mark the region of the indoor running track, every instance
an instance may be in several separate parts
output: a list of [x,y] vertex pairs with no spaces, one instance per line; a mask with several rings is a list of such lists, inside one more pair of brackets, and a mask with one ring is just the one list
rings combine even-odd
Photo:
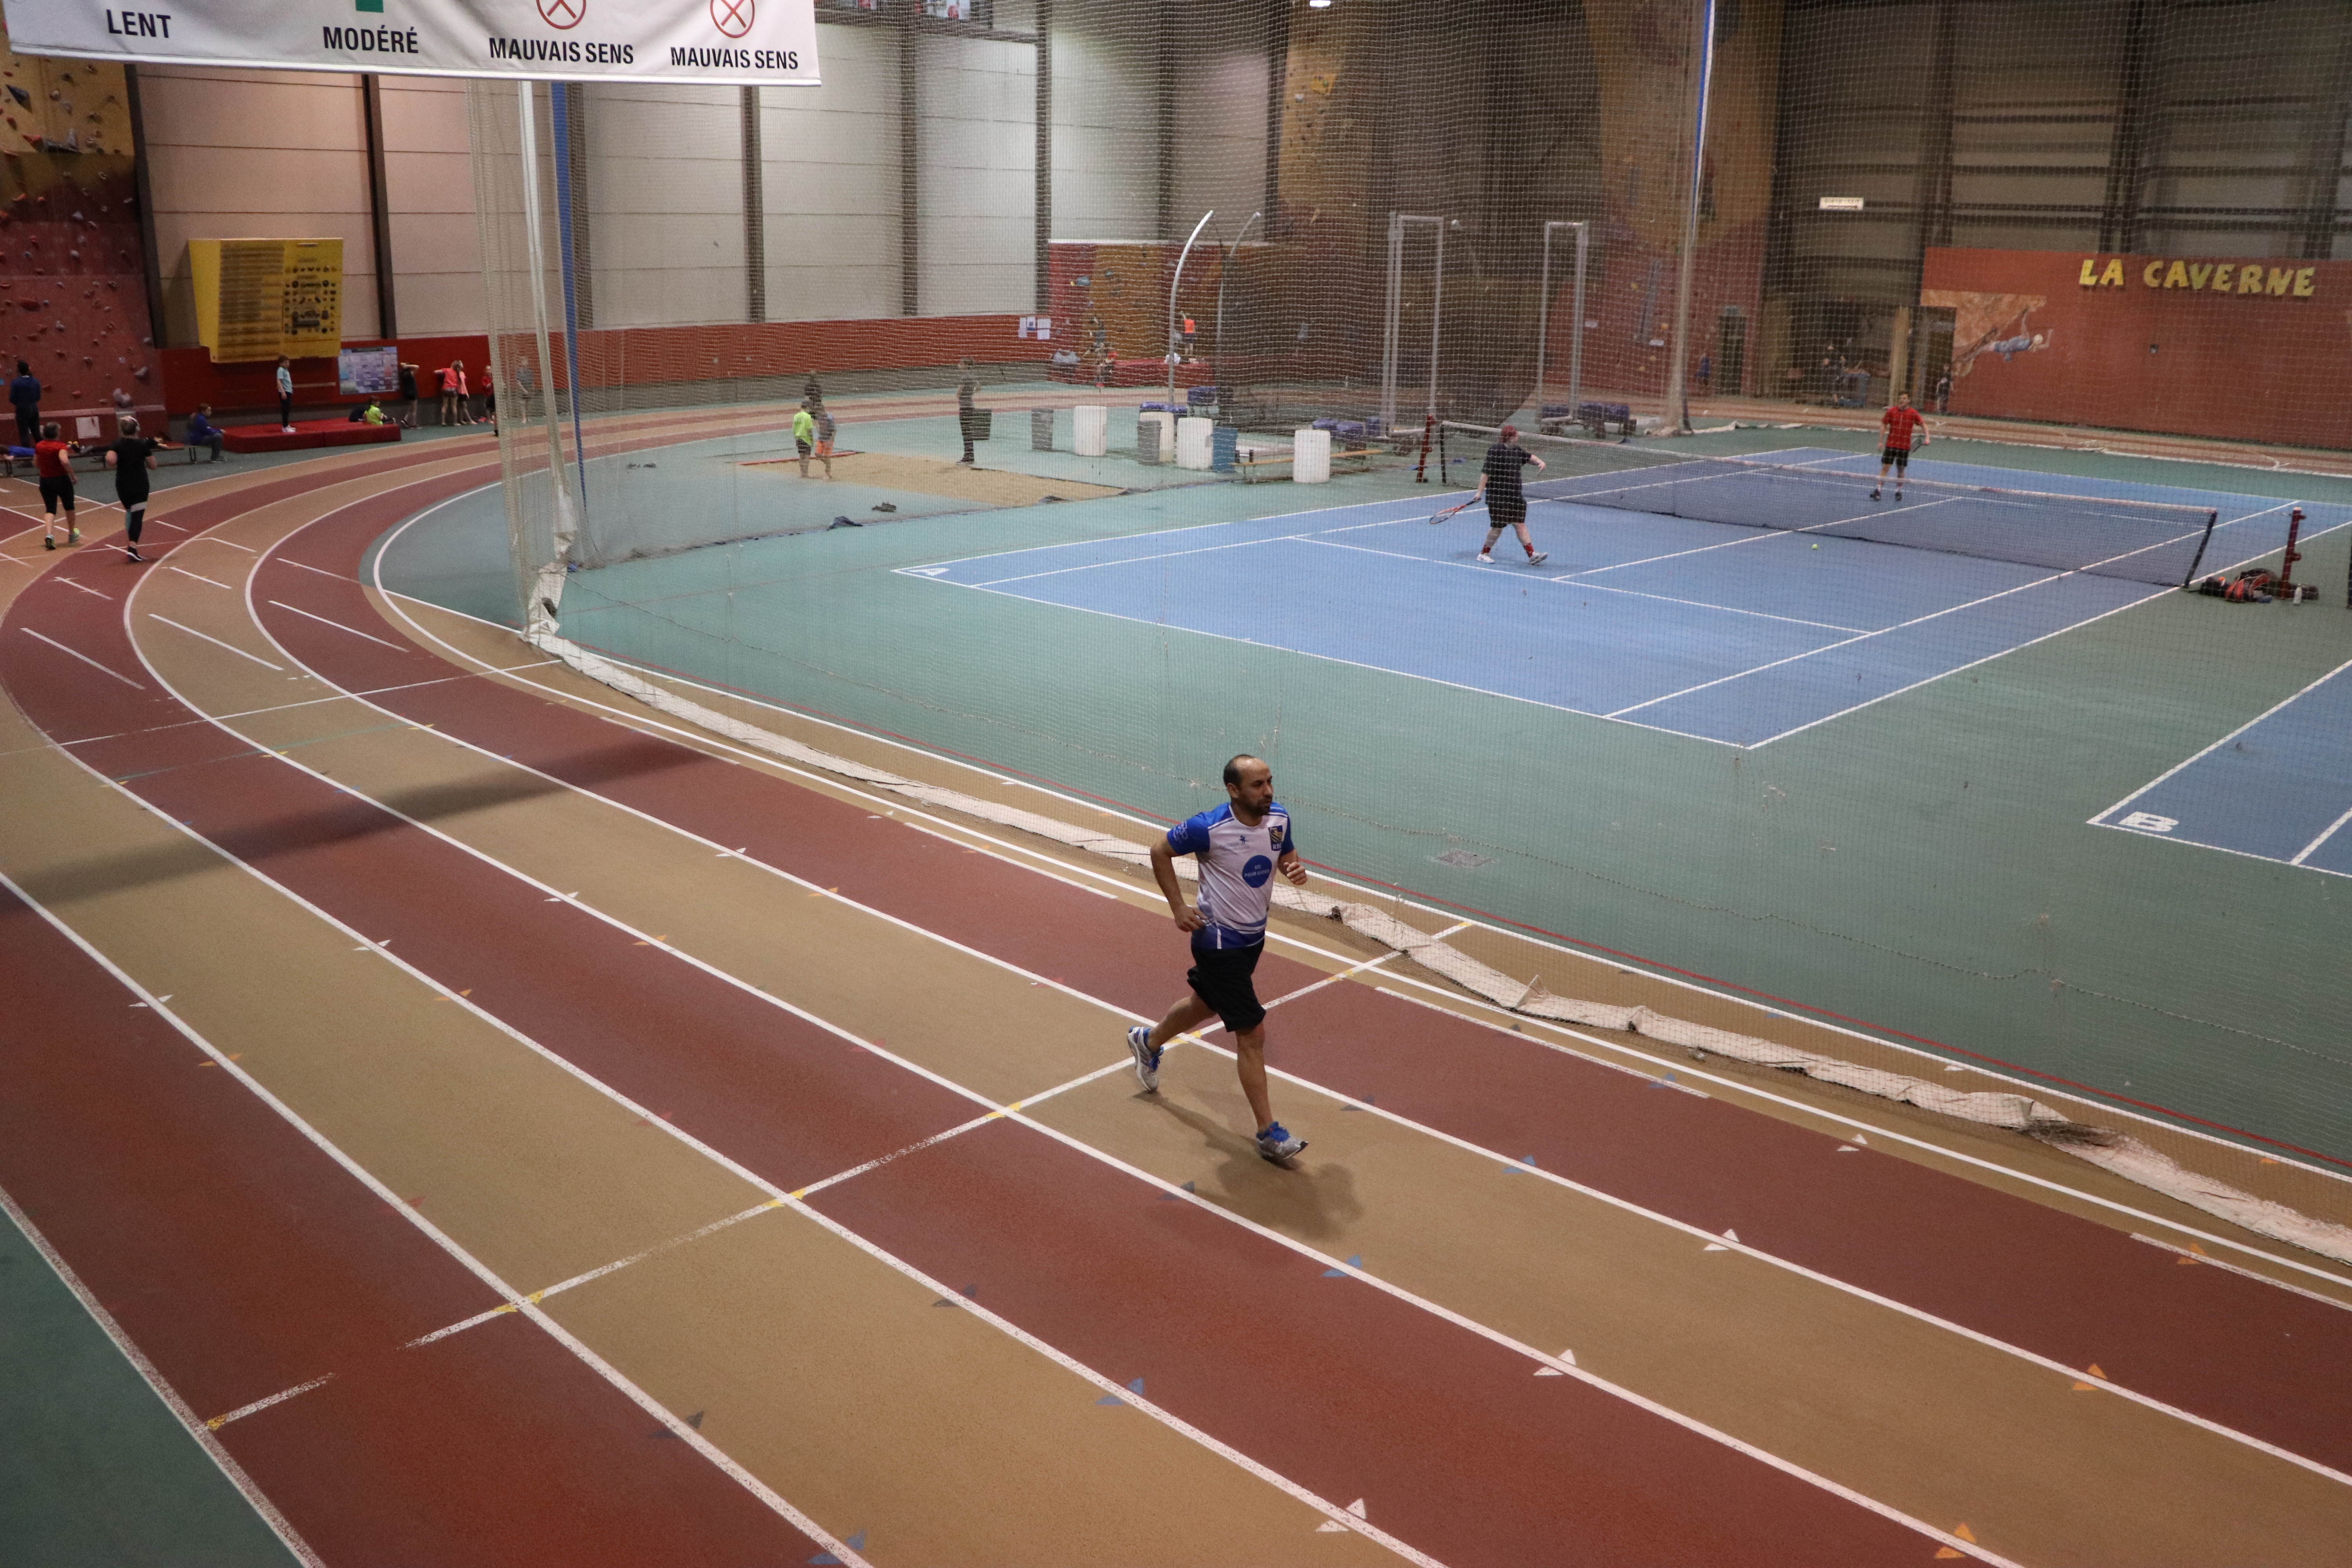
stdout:
[[1181,946],[1135,891],[1019,862],[947,824],[676,740],[495,632],[371,597],[353,574],[383,529],[492,472],[484,454],[443,448],[403,475],[335,465],[309,494],[261,483],[173,492],[164,561],[140,572],[93,548],[21,565],[0,635],[9,790],[52,803],[0,828],[10,987],[54,1026],[7,1040],[0,1180],[289,1521],[326,1561],[535,1560],[556,1539],[570,1561],[1684,1563],[2168,1560],[2319,1562],[2352,1528],[2352,1441],[2336,1419],[2352,1313],[1843,1137],[1868,1119],[1772,1119],[1481,1023],[1427,985],[1377,972],[1310,989],[1360,958],[1294,938],[1264,966],[1286,1107],[1316,1145],[1296,1173],[1265,1168],[1234,1129],[1229,1066],[1202,1047],[1176,1051],[1156,1103],[1119,1076],[1118,1026],[1165,1002]]

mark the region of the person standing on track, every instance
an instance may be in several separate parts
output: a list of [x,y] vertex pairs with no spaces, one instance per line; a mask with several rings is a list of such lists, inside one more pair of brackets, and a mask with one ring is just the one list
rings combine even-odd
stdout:
[[294,433],[294,428],[291,416],[294,393],[294,386],[289,359],[282,354],[278,360],[275,374],[275,383],[279,403],[281,433]]
[[958,415],[963,451],[959,461],[961,466],[971,466],[974,462],[974,434],[977,418],[976,397],[976,382],[971,359],[967,358],[960,362],[961,378],[957,388]]
[[9,383],[8,396],[14,409],[19,446],[35,447],[42,436],[39,405],[43,391],[41,384],[32,374],[27,361],[20,359],[16,362],[16,376]]
[[80,541],[76,512],[76,493],[68,459],[74,446],[60,438],[60,426],[53,421],[44,426],[33,448],[39,489],[45,509],[44,548],[55,550],[54,520],[61,502],[65,515],[68,544],[78,544]]
[[837,422],[819,397],[813,402],[812,407],[816,438],[815,454],[824,469],[825,479],[833,479],[832,463],[837,429]]
[[137,549],[143,525],[143,514],[150,497],[150,472],[155,466],[156,441],[141,437],[139,421],[127,416],[119,421],[120,438],[110,446],[105,461],[114,470],[117,493],[125,513],[127,535],[126,554],[130,563],[143,563],[147,560]]
[[1513,528],[1531,566],[1542,564],[1549,553],[1535,549],[1526,520],[1527,504],[1521,484],[1522,468],[1531,462],[1541,471],[1546,466],[1542,460],[1517,445],[1517,429],[1507,423],[1499,428],[1498,440],[1488,448],[1472,503],[1484,497],[1490,515],[1490,527],[1476,560],[1482,563],[1492,563],[1492,550],[1506,526]]
[[1928,440],[1925,418],[1913,408],[1911,395],[1906,392],[1898,395],[1897,402],[1884,412],[1881,422],[1885,431],[1881,467],[1869,499],[1879,500],[1888,468],[1892,466],[1896,475],[1895,500],[1902,500],[1904,477],[1915,443],[1923,447]]
[[809,477],[809,463],[814,447],[816,424],[809,404],[804,398],[792,417],[792,432],[795,448],[800,476],[804,479]]
[[[1157,1092],[1159,1064],[1168,1043],[1215,1015],[1235,1037],[1237,1075],[1256,1122],[1255,1145],[1262,1157],[1279,1164],[1307,1146],[1274,1120],[1264,1060],[1265,1010],[1255,996],[1253,975],[1263,951],[1276,872],[1295,885],[1305,885],[1308,875],[1295,845],[1288,812],[1274,799],[1270,767],[1258,757],[1241,753],[1226,763],[1223,775],[1230,801],[1185,820],[1151,846],[1152,870],[1178,929],[1190,934],[1193,963],[1187,976],[1192,992],[1171,1005],[1157,1026],[1135,1026],[1126,1034],[1137,1077],[1146,1092]],[[1195,855],[1199,868],[1199,905],[1187,904],[1172,862],[1179,854]]]

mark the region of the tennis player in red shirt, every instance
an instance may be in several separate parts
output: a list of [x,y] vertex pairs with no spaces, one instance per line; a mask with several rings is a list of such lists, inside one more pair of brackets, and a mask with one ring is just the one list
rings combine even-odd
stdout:
[[1882,416],[1884,437],[1881,468],[1869,499],[1881,500],[1881,489],[1890,466],[1896,472],[1895,500],[1901,500],[1903,478],[1915,444],[1923,447],[1928,440],[1925,418],[1913,408],[1910,395],[1906,391]]

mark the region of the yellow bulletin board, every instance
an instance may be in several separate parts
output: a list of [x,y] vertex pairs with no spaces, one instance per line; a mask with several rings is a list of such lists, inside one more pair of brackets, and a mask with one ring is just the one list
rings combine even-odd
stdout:
[[343,242],[339,238],[310,239],[192,239],[188,242],[198,337],[215,363],[267,361],[279,357],[320,357],[333,354],[340,347]]

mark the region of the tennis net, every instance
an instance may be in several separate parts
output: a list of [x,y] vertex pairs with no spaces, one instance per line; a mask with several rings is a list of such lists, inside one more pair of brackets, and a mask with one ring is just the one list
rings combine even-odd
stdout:
[[[1517,442],[1547,464],[1541,479],[1525,486],[1528,497],[1764,530],[1821,534],[2154,584],[2184,586],[2195,576],[2218,519],[2216,511],[2200,507],[2021,490],[1907,479],[1897,500],[1891,479],[1883,500],[1872,500],[1875,469],[1859,472],[1664,450],[1652,447],[1522,433]],[[1448,484],[1474,485],[1496,429],[1450,422],[1440,428],[1440,456]]]

